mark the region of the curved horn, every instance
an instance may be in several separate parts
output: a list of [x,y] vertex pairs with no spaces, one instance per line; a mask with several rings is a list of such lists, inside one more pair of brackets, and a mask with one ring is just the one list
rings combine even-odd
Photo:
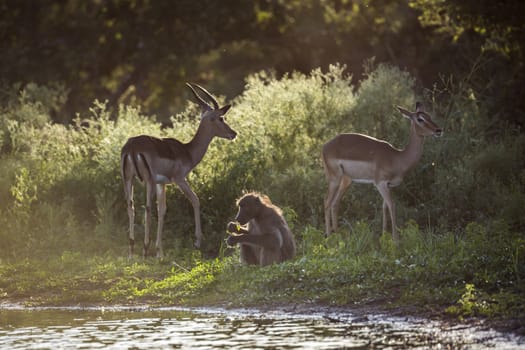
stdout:
[[[190,88],[198,103],[203,109],[207,110],[211,110],[211,108],[209,104],[198,95],[193,86],[195,84],[188,83],[187,81],[186,85]],[[198,86],[197,84],[196,86]]]
[[212,102],[214,109],[218,109],[220,108],[218,103],[214,96],[205,89],[197,84],[192,84],[196,87],[201,91],[208,97],[210,102]]

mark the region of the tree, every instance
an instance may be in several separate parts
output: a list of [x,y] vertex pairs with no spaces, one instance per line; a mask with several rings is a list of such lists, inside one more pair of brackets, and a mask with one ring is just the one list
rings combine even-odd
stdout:
[[459,77],[468,75],[468,82],[478,94],[480,98],[488,102],[490,109],[489,113],[504,121],[508,121],[521,126],[525,126],[525,91],[522,86],[525,80],[524,53],[525,24],[521,16],[525,10],[525,3],[517,0],[492,1],[488,0],[411,0],[410,5],[421,12],[420,20],[423,25],[433,27],[437,33],[453,39],[451,44],[459,47],[463,56],[467,51],[466,57],[470,64],[470,69],[463,68],[463,72],[455,72]]
[[69,90],[68,110],[57,119],[66,120],[72,117],[76,111],[84,109],[96,98],[107,99],[114,105],[131,93],[148,109],[151,105],[162,110],[159,100],[172,101],[174,89],[181,88],[184,79],[188,79],[188,67],[196,56],[217,47],[225,41],[242,39],[251,35],[250,27],[254,20],[253,6],[250,2],[224,1],[123,1],[119,0],[97,1],[58,0],[24,1],[1,0],[0,5],[1,15],[0,22],[1,44],[0,73],[7,83],[34,81],[41,84],[57,81],[65,83]]

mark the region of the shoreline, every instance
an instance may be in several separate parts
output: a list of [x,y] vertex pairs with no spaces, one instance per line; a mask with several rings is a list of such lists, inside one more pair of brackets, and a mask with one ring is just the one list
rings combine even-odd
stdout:
[[155,302],[147,303],[92,303],[64,304],[65,305],[50,304],[40,301],[40,304],[30,305],[31,301],[22,299],[18,300],[0,300],[0,311],[5,310],[77,310],[115,312],[179,311],[187,311],[201,313],[227,313],[250,314],[287,315],[322,318],[332,322],[356,323],[373,322],[379,320],[387,320],[395,322],[426,323],[430,322],[437,323],[444,329],[451,329],[457,327],[472,327],[482,331],[493,331],[516,338],[520,344],[525,344],[525,321],[518,319],[509,319],[499,320],[477,317],[472,317],[461,319],[448,315],[443,312],[424,310],[420,308],[408,306],[393,307],[378,303],[366,305],[348,305],[344,306],[325,305],[317,303],[312,304],[300,303],[295,304],[289,303],[277,303],[261,305],[256,304],[244,306],[223,303],[197,306],[193,305],[167,305]]

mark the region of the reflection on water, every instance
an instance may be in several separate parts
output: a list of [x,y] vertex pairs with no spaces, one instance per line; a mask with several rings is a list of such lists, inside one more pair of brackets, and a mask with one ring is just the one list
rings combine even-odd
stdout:
[[382,349],[431,348],[452,349],[518,348],[525,344],[518,339],[492,331],[484,331],[470,327],[446,327],[436,322],[385,317],[380,315],[356,318],[350,314],[316,314],[300,315],[281,313],[265,313],[252,310],[186,309],[167,308],[147,309],[111,308],[48,308],[28,309],[13,307],[0,308],[0,349],[60,349],[64,348],[87,349],[160,349],[164,348],[177,349],[183,348],[222,349],[300,349],[304,348],[325,349],[347,348],[352,349]]

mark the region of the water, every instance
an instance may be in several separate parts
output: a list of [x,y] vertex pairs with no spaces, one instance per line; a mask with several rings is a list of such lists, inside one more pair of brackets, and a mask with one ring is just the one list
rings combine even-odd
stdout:
[[355,349],[490,349],[512,349],[525,348],[525,340],[491,330],[486,330],[472,326],[446,326],[438,322],[420,319],[395,318],[382,315],[355,316],[349,313],[322,312],[303,314],[293,314],[282,312],[263,312],[254,310],[195,309],[173,308],[40,308],[30,309],[14,306],[0,307],[0,349],[210,349],[338,349],[342,348]]

